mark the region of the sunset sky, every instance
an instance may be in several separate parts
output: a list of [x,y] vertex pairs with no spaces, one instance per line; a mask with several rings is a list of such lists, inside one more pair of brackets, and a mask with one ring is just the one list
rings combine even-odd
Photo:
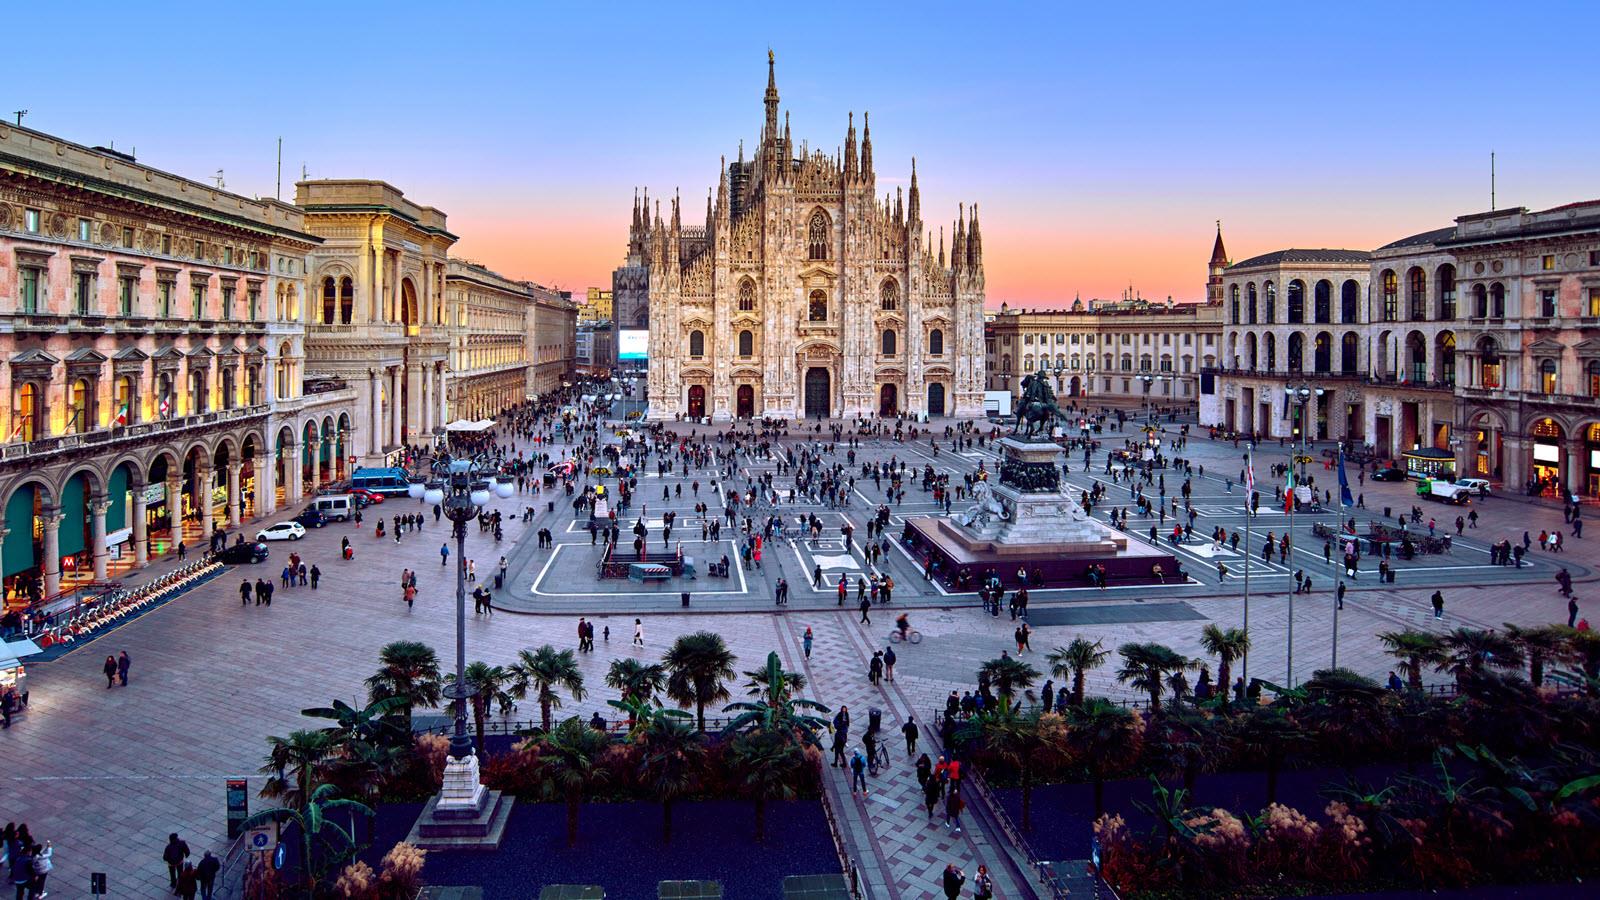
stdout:
[[577,290],[608,285],[622,257],[634,188],[663,199],[681,188],[688,220],[698,225],[721,156],[756,143],[769,45],[777,55],[778,86],[796,136],[831,152],[843,142],[847,112],[870,110],[879,193],[905,183],[915,154],[929,227],[950,226],[960,202],[980,204],[990,304],[1038,306],[1117,294],[1130,283],[1147,298],[1199,299],[1217,218],[1235,260],[1285,246],[1369,248],[1489,207],[1489,152],[1498,153],[1498,205],[1540,208],[1600,196],[1600,121],[1591,43],[1600,19],[1594,3],[1172,4],[814,3],[798,4],[275,3],[270,5],[73,3],[70,40],[61,7],[30,3],[8,11],[9,49],[0,110],[29,109],[26,125],[82,143],[136,150],[141,162],[203,180],[222,168],[230,191],[272,196],[276,139],[283,137],[285,200],[304,164],[311,177],[380,178],[448,214],[458,253],[508,275]]

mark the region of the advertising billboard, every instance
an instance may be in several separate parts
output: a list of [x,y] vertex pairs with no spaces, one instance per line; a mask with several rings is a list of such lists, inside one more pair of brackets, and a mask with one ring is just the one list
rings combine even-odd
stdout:
[[621,329],[619,333],[618,362],[644,362],[647,358],[648,336],[648,329]]

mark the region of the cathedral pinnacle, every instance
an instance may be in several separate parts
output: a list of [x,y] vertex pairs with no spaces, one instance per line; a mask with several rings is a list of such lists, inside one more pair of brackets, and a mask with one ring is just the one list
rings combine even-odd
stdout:
[[777,113],[779,106],[779,96],[775,81],[775,56],[769,47],[769,78],[764,97],[764,101],[766,116],[767,140],[775,140],[777,133]]
[[873,170],[870,136],[870,127],[868,121],[868,113],[864,111],[863,118],[863,137],[861,147],[861,169],[864,175],[870,176]]

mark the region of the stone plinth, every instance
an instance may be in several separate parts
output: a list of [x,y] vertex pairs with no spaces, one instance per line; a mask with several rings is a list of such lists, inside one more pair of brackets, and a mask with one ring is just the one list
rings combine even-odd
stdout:
[[459,759],[452,758],[447,762],[440,794],[429,800],[406,840],[424,850],[468,849],[494,850],[499,848],[514,800],[502,796],[501,792],[488,790],[481,784],[477,756],[470,755]]
[[[1111,583],[1153,583],[1174,577],[1178,562],[1170,553],[1130,540],[1107,524],[1091,519],[1062,484],[1056,460],[1062,448],[1053,442],[1008,436],[996,442],[1002,454],[998,482],[977,490],[974,506],[956,519],[932,516],[909,518],[903,538],[916,555],[937,561],[940,581],[953,585],[963,568],[970,573],[972,589],[991,568],[1008,587],[1021,586],[1016,576],[1017,568],[1042,576],[1046,586],[1067,586],[1085,583],[1088,565],[1103,565]],[[1163,577],[1154,573],[1159,564]]]

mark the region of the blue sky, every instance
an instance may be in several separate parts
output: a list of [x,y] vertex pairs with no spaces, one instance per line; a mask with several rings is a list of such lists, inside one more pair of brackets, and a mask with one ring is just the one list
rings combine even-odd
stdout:
[[1216,218],[1236,259],[1284,246],[1373,246],[1488,207],[1488,152],[1498,152],[1500,206],[1543,207],[1598,196],[1594,149],[1600,142],[1591,38],[1600,24],[1595,4],[1161,4],[553,4],[393,2],[253,5],[84,3],[12,9],[0,113],[27,107],[27,125],[85,143],[137,149],[141,161],[200,179],[224,168],[230,190],[271,195],[276,139],[283,136],[286,199],[303,162],[313,177],[379,177],[447,213],[461,253],[511,275],[574,288],[606,283],[623,250],[632,190],[645,185],[661,199],[680,187],[689,221],[698,221],[720,156],[757,139],[768,46],[777,54],[779,87],[796,136],[830,152],[842,143],[848,111],[871,110],[880,192],[905,183],[915,154],[930,228],[953,221],[957,202],[981,203],[990,301],[1025,305],[1115,294],[1130,281],[1146,296],[1200,297]]

